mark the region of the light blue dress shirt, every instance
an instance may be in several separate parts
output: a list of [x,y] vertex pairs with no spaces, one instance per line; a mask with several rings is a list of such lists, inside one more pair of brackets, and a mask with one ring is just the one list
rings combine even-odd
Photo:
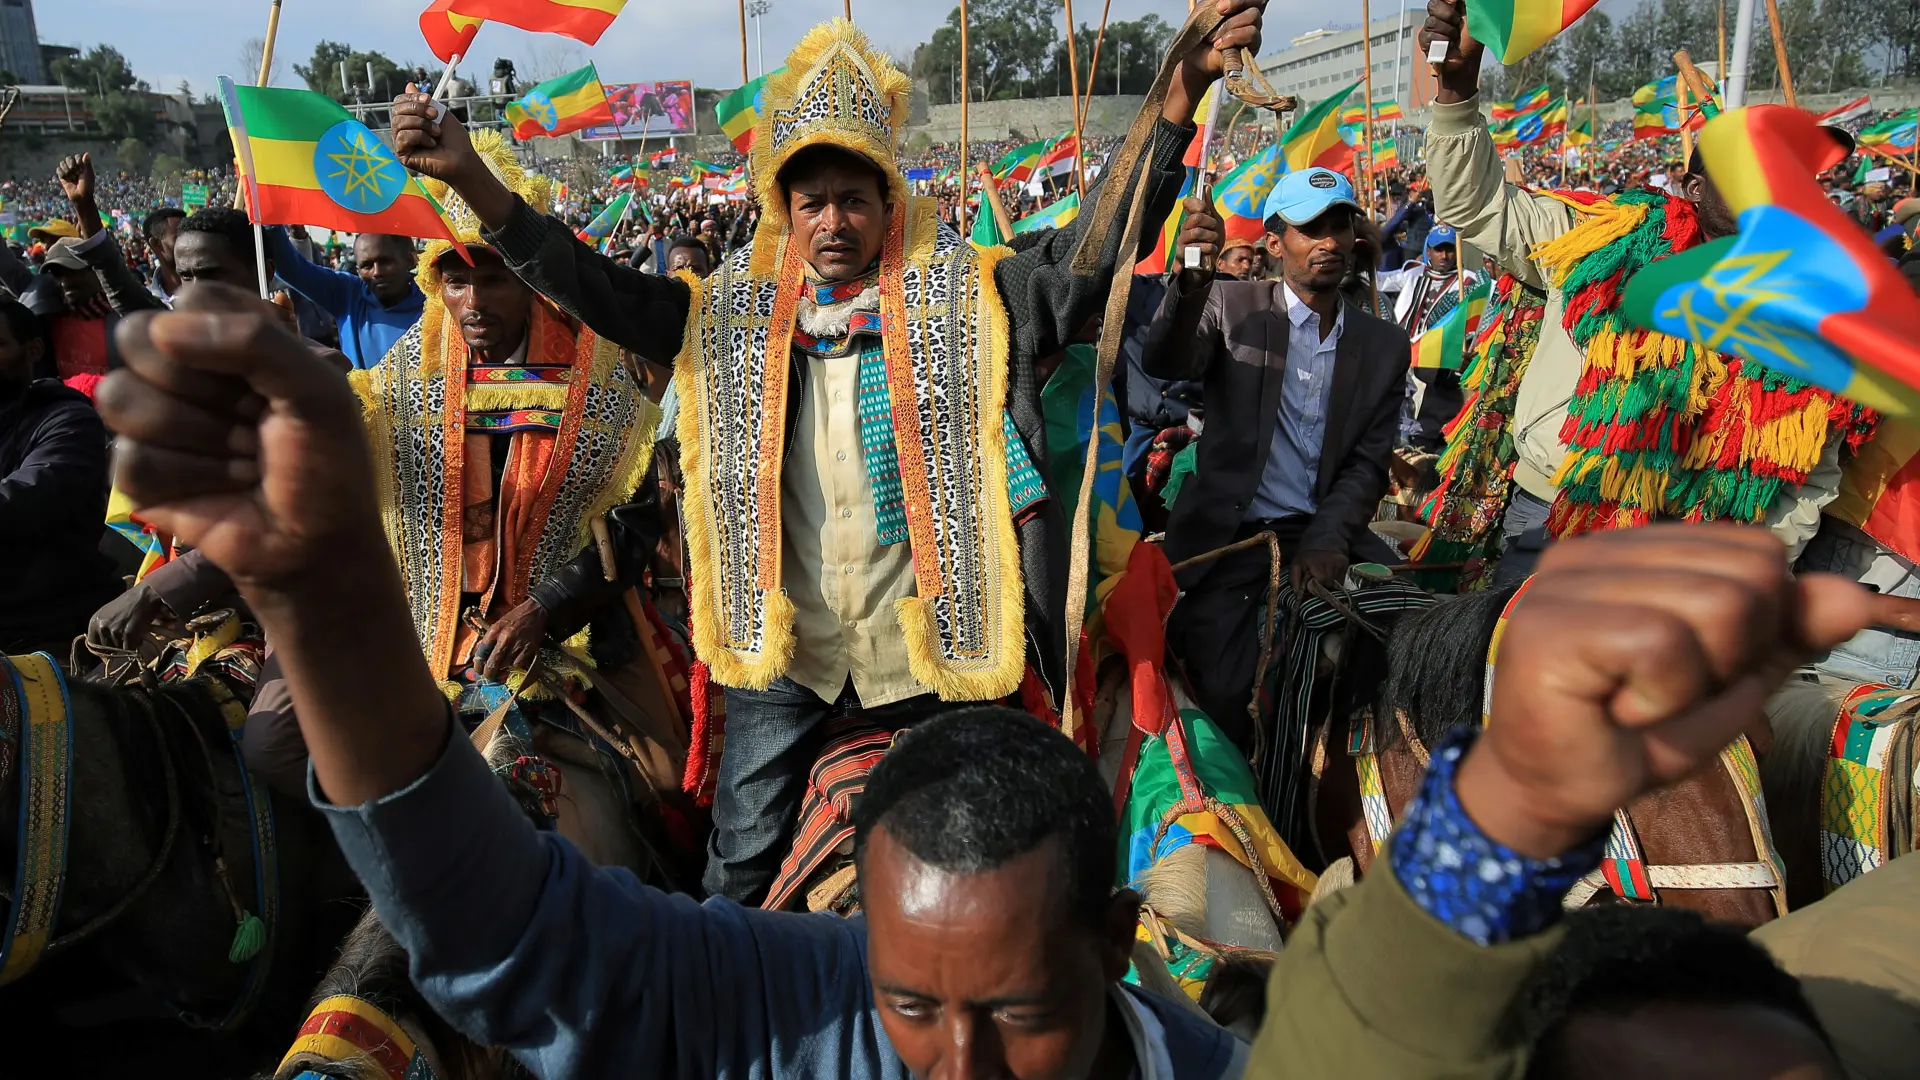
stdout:
[[1344,307],[1337,309],[1334,327],[1322,340],[1319,317],[1283,282],[1289,325],[1288,348],[1282,377],[1284,382],[1272,443],[1258,488],[1243,518],[1250,521],[1312,514],[1318,509],[1315,488],[1323,442],[1337,346],[1344,328]]

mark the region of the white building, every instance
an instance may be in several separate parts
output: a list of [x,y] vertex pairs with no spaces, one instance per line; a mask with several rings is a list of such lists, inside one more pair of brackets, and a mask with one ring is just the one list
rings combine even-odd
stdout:
[[[1258,64],[1278,92],[1297,96],[1303,109],[1362,78],[1365,68],[1361,29],[1354,27],[1346,30],[1318,29],[1293,38],[1288,49],[1259,59]],[[1396,101],[1408,112],[1432,99],[1434,83],[1430,68],[1419,55],[1415,36],[1425,19],[1425,4],[1410,4],[1393,18],[1375,20],[1370,29],[1374,101]],[[1358,91],[1348,100],[1356,106],[1363,100]]]

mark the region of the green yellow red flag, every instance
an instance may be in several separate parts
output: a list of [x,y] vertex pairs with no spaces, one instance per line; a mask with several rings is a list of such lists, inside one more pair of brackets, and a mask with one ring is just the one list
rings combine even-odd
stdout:
[[1456,305],[1438,322],[1420,334],[1412,341],[1413,368],[1421,370],[1461,370],[1468,356],[1468,345],[1478,331],[1480,320],[1487,306],[1491,288],[1490,281],[1483,280],[1466,290],[1463,302]]
[[1281,154],[1288,172],[1294,172],[1317,166],[1343,171],[1352,163],[1352,149],[1340,135],[1339,114],[1347,99],[1361,84],[1357,82],[1317,103],[1300,115],[1281,139]]
[[1920,324],[1920,299],[1863,230],[1828,199],[1816,176],[1842,159],[1844,152],[1808,112],[1784,106],[1762,105],[1731,111],[1706,124],[1698,149],[1736,221],[1739,232],[1652,263],[1626,283],[1624,310],[1634,322],[1718,352],[1732,353],[1882,412],[1912,418],[1920,415],[1920,344],[1910,331]]
[[355,233],[391,234],[450,240],[465,253],[437,202],[403,166],[384,142],[331,98],[305,90],[237,86],[230,78],[218,80],[226,119],[240,165],[251,220],[260,224],[304,224]]
[[590,63],[585,67],[535,86],[520,99],[507,105],[506,116],[516,138],[524,140],[539,136],[554,137],[597,125],[613,125],[616,121],[594,64]]
[[766,80],[771,76],[786,71],[783,67],[747,83],[716,102],[714,108],[722,131],[740,153],[747,153],[752,149],[755,128],[764,110]]
[[1493,58],[1503,65],[1513,65],[1545,44],[1576,21],[1596,4],[1599,0],[1467,0],[1466,20],[1473,37],[1485,43]]

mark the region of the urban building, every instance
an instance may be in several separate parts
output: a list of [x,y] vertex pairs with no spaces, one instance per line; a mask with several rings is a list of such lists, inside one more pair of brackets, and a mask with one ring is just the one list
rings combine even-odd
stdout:
[[[1315,29],[1292,39],[1287,50],[1258,59],[1262,71],[1278,92],[1298,96],[1302,110],[1362,78],[1366,69],[1362,30],[1358,26],[1347,29]],[[1407,113],[1432,101],[1435,85],[1430,67],[1418,53],[1416,34],[1426,18],[1424,3],[1408,6],[1395,17],[1375,20],[1370,28],[1373,101],[1397,101]],[[1352,105],[1361,104],[1362,93],[1357,92],[1349,99]]]
[[13,82],[28,84],[43,84],[50,81],[43,61],[31,0],[0,0],[0,69],[11,73]]

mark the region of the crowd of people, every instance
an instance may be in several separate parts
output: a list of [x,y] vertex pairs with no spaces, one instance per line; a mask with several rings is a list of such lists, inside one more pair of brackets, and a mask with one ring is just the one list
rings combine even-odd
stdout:
[[[0,593],[0,653],[139,655],[163,627],[231,606],[263,639],[239,746],[253,776],[325,817],[436,1024],[401,1028],[390,996],[348,993],[359,1023],[308,1019],[282,1071],[324,1067],[339,1044],[382,1062],[431,1037],[507,1048],[537,1076],[1135,1076],[1901,1076],[1920,1053],[1920,960],[1910,936],[1920,858],[1852,874],[1794,912],[1760,802],[1738,882],[1700,885],[1657,874],[1624,809],[1737,755],[1767,755],[1765,704],[1784,681],[1897,690],[1920,684],[1920,523],[1871,513],[1908,484],[1913,429],[1828,391],[1632,323],[1621,298],[1633,273],[1739,228],[1704,159],[1671,141],[1497,152],[1461,3],[1432,0],[1419,49],[1443,52],[1430,120],[1388,133],[1416,152],[1375,173],[1301,167],[1278,177],[1251,237],[1199,193],[1276,133],[1223,130],[1198,185],[1184,164],[1205,90],[1262,37],[1262,0],[1221,0],[1216,27],[1166,66],[1167,95],[1136,141],[1087,137],[1080,215],[1002,246],[969,243],[966,180],[912,178],[954,164],[956,146],[902,147],[907,79],[844,21],[812,30],[768,83],[769,114],[748,197],[628,180],[618,157],[526,164],[507,140],[408,92],[390,107],[396,157],[438,188],[454,240],[253,225],[219,172],[204,210],[78,156],[0,189],[31,235],[0,247],[0,554],[16,572]],[[1337,623],[1384,637],[1379,685],[1350,690],[1368,718],[1317,752],[1377,764],[1357,786],[1354,847],[1325,848],[1290,795],[1327,765],[1276,719],[1328,704],[1315,634]],[[1252,912],[1284,947],[1255,953],[1175,919],[1145,873],[1171,829],[1260,885]],[[597,865],[584,787],[538,731],[562,732],[621,775],[619,804],[662,820],[643,866]],[[1846,156],[1816,180],[1911,275],[1920,202],[1858,174],[1851,135],[1830,132]],[[1695,888],[1766,889],[1769,914],[1754,933],[1645,898]],[[1066,195],[1071,177],[997,191],[1016,221]],[[1169,218],[1179,222],[1166,272],[1134,273],[1140,250]],[[1153,755],[1168,760],[1167,797],[1129,834]],[[1419,750],[1403,789],[1377,763],[1395,739]],[[1406,658],[1431,647],[1468,657],[1457,679]],[[858,916],[796,914],[812,895],[857,899]],[[16,678],[0,680],[0,737],[17,727]],[[1472,721],[1435,734],[1421,715],[1445,704]],[[525,740],[504,762],[484,754],[501,730]],[[1012,137],[969,145],[985,163],[1022,144]],[[144,539],[104,528],[112,498]],[[1622,902],[1562,911],[1579,890]],[[1475,334],[1441,335],[1470,308]]]

